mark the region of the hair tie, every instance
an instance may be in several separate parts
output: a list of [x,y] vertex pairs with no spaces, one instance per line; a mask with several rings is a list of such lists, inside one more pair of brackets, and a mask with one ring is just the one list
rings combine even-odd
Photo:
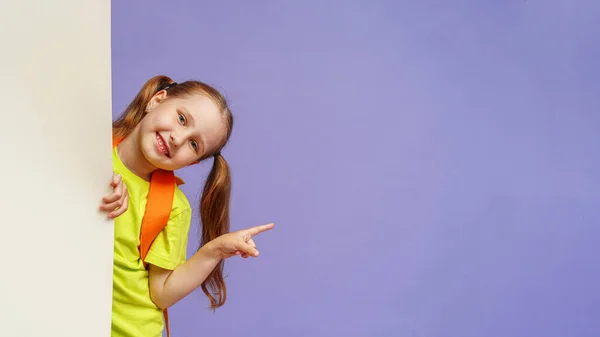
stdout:
[[220,151],[216,152],[214,155],[213,153],[213,157],[215,157],[215,158],[221,155],[221,152]]
[[174,83],[168,83],[164,85],[163,85],[156,91],[158,92],[162,90],[168,90],[168,89],[173,87],[177,85],[179,83],[175,82],[172,82]]

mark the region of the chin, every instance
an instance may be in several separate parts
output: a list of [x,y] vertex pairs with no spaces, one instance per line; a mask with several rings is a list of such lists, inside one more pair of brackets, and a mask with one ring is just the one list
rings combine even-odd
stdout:
[[164,155],[156,153],[152,148],[148,149],[149,148],[145,147],[142,152],[144,157],[148,163],[152,166],[157,169],[166,169],[167,164],[166,166]]
[[157,169],[167,170],[168,171],[173,171],[177,169],[176,164],[175,166],[172,162],[171,164],[168,159],[165,159],[164,155],[157,155],[155,154],[149,158],[148,159],[149,163]]

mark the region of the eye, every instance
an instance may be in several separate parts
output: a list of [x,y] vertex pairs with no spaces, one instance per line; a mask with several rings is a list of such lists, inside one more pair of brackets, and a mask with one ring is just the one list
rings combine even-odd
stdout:
[[184,115],[180,113],[178,115],[179,122],[183,125],[185,125],[186,120]]
[[198,145],[196,141],[192,140],[191,143],[192,146],[195,152],[196,151],[197,153],[198,149]]

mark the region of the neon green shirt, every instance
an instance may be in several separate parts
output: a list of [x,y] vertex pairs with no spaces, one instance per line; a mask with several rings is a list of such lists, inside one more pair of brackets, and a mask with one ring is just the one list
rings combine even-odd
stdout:
[[[141,261],[139,251],[141,223],[145,208],[150,183],[130,172],[121,161],[115,147],[113,151],[113,170],[120,175],[127,187],[129,197],[128,210],[114,220],[114,258],[113,281],[112,322],[112,337],[161,337],[164,326],[162,310],[155,305],[151,299],[148,281],[148,272]],[[186,253],[189,227],[191,220],[191,208],[185,195],[180,189],[176,187],[172,211],[167,225],[154,241],[146,257],[146,262],[162,268],[172,270],[186,261]]]

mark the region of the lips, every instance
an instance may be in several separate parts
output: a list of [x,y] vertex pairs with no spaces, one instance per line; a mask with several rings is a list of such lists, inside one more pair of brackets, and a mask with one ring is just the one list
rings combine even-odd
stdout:
[[170,152],[168,146],[160,134],[157,133],[156,136],[156,142],[159,152],[168,157],[170,157]]

